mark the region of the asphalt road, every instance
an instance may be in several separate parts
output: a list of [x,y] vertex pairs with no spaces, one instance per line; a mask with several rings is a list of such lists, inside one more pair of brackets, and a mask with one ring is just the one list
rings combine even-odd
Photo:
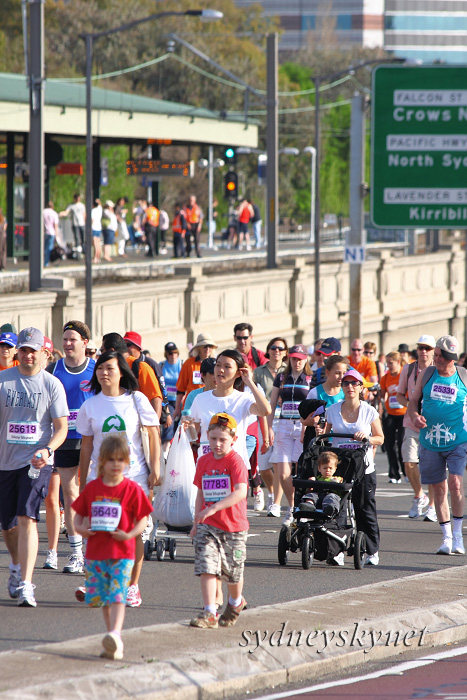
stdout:
[[[248,543],[248,560],[245,572],[245,595],[250,607],[302,598],[357,587],[362,585],[465,564],[465,556],[442,557],[434,554],[441,541],[439,524],[407,519],[407,514],[411,504],[412,494],[408,484],[388,485],[385,455],[376,455],[379,486],[377,498],[381,533],[380,566],[356,571],[349,557],[344,567],[328,567],[325,563],[315,562],[310,571],[302,570],[300,553],[291,554],[287,567],[279,567],[277,559],[277,542],[281,521],[254,513],[250,502],[249,511],[251,528]],[[4,544],[0,541],[0,651],[23,648],[37,643],[56,642],[92,634],[100,634],[102,630],[101,612],[74,601],[74,590],[83,580],[81,576],[36,568],[35,575],[37,609],[18,608],[7,592],[8,565],[9,559]],[[139,609],[127,609],[125,628],[177,621],[191,617],[202,605],[199,583],[193,573],[193,552],[190,540],[179,538],[177,546],[177,555],[174,561],[167,558],[159,563],[155,557],[144,563],[140,586],[144,603]],[[42,521],[39,526],[40,536],[40,550],[37,567],[42,567],[46,548],[45,525]],[[59,565],[63,568],[69,551],[66,539],[61,535],[59,543]]]

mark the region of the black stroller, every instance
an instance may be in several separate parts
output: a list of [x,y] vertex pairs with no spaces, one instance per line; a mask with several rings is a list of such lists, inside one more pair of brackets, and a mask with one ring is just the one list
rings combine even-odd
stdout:
[[[368,441],[355,441],[352,435],[334,433],[319,436],[313,439],[300,457],[297,466],[297,477],[293,478],[295,492],[293,522],[291,526],[283,525],[279,535],[278,548],[278,560],[280,565],[285,566],[288,562],[289,552],[301,551],[303,569],[310,569],[314,558],[331,563],[342,552],[353,557],[355,569],[362,569],[365,563],[366,551],[366,539],[364,533],[356,529],[352,500],[352,490],[355,483],[362,479],[365,472],[365,454],[370,445]],[[344,480],[340,483],[334,482],[310,481],[310,477],[316,477],[318,473],[317,465],[318,455],[324,450],[335,452],[339,459],[336,475]],[[340,496],[340,507],[337,515],[330,516],[321,508],[310,510],[302,497],[311,489],[321,495],[332,491]],[[349,442],[343,447],[332,447],[331,441],[332,437],[346,438]]]

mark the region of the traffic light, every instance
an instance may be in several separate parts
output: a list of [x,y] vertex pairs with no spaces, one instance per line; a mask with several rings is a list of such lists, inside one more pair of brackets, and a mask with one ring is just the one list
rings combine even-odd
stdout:
[[224,150],[224,159],[226,163],[232,164],[236,163],[236,152],[234,148],[232,147],[226,147]]
[[231,198],[238,198],[238,177],[236,173],[230,170],[224,177],[224,196],[226,199]]

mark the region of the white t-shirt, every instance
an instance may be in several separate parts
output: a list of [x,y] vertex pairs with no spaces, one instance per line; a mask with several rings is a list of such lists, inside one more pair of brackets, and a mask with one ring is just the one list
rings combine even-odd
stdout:
[[[369,437],[371,434],[371,425],[378,417],[378,413],[375,408],[371,406],[366,402],[362,401],[360,407],[357,419],[355,423],[349,423],[344,420],[341,413],[342,403],[333,404],[326,409],[326,421],[331,424],[333,432],[338,433],[345,433],[352,435],[360,431],[364,433]],[[371,473],[375,471],[373,455],[373,449],[371,446],[366,453],[365,461],[367,465],[365,473]],[[344,438],[333,438],[332,444],[337,447],[345,445],[348,441]]]
[[84,203],[80,202],[75,202],[68,207],[72,214],[72,224],[75,226],[85,226],[85,215],[86,211]]
[[233,444],[233,449],[241,455],[248,469],[249,461],[246,446],[246,435],[250,413],[250,408],[255,402],[254,395],[250,392],[241,392],[234,390],[231,394],[225,397],[218,397],[214,396],[212,391],[204,392],[196,396],[191,408],[191,416],[197,422],[201,423],[201,442],[199,451],[199,455],[202,456],[204,447],[209,445],[207,434],[207,429],[212,416],[218,413],[224,412],[234,417],[237,423],[237,439]]
[[78,413],[76,425],[78,432],[85,436],[93,436],[93,448],[87,481],[93,480],[96,476],[97,461],[102,442],[109,434],[118,433],[125,435],[128,441],[130,452],[130,466],[124,471],[124,476],[133,479],[149,473],[141,441],[139,415],[144,426],[159,426],[159,419],[146,396],[137,390],[134,394],[138,408],[137,413],[132,396],[129,392],[117,397],[106,396],[101,392],[84,402]]
[[94,207],[91,212],[92,228],[93,231],[102,231],[102,224],[101,222],[103,213],[103,209],[101,205],[97,205],[99,206]]

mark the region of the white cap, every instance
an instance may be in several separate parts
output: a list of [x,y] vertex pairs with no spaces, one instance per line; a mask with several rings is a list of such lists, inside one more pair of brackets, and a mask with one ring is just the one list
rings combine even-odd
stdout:
[[421,335],[417,342],[418,345],[425,345],[429,346],[434,349],[436,346],[436,341],[434,337],[430,335]]

